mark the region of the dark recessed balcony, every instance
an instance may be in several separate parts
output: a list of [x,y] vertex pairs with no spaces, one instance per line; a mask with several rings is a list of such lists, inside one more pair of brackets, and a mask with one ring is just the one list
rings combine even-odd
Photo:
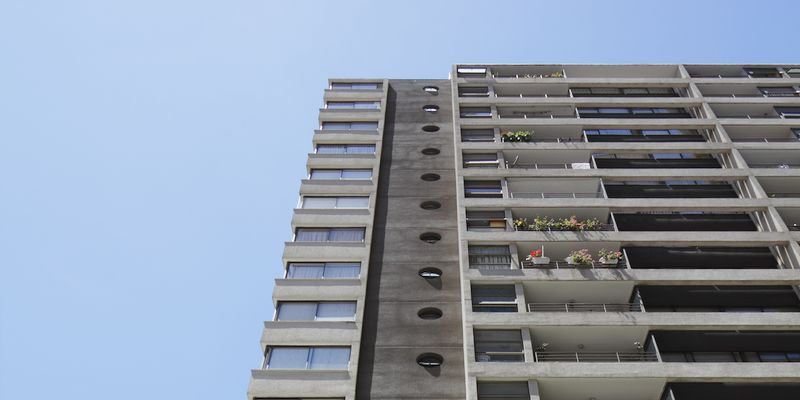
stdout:
[[776,269],[780,266],[769,247],[626,247],[625,251],[630,268],[637,269]]
[[683,168],[709,168],[713,169],[722,167],[718,160],[710,155],[669,153],[667,154],[654,154],[644,155],[640,157],[622,156],[616,155],[596,156],[594,160],[597,168],[628,169],[660,169]]
[[674,212],[661,214],[653,213],[614,213],[614,217],[618,230],[623,231],[757,231],[757,227],[748,213],[693,213]]
[[732,383],[716,382],[712,383],[681,382],[667,384],[662,397],[663,400],[795,400],[800,399],[800,383],[773,382],[765,383],[748,383],[740,382]]
[[678,129],[588,129],[583,131],[588,142],[705,142],[707,139],[696,130]]
[[650,119],[673,118],[693,118],[691,114],[684,108],[657,107],[653,108],[615,107],[578,107],[577,111],[579,118],[619,118]]
[[657,331],[650,333],[658,348],[662,361],[667,362],[800,362],[800,332],[790,331],[777,332],[773,331]]
[[758,286],[724,285],[694,286],[644,285],[636,288],[640,300],[646,312],[800,312],[800,298],[791,286],[780,286],[772,285]]
[[731,184],[724,182],[686,181],[634,182],[605,182],[604,187],[608,198],[739,198],[738,194]]
[[664,87],[624,87],[620,88],[602,87],[577,87],[569,89],[573,97],[679,97],[678,88]]

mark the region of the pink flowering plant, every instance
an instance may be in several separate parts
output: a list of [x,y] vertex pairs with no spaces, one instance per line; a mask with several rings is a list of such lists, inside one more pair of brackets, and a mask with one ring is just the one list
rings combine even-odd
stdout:
[[578,265],[588,265],[592,264],[593,260],[591,253],[586,249],[582,249],[573,251],[569,254],[569,258],[571,258],[572,262]]

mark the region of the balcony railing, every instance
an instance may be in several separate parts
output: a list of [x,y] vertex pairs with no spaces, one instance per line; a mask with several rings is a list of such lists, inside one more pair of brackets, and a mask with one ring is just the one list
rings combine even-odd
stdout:
[[521,93],[517,94],[501,94],[495,93],[495,98],[563,98],[572,97],[567,94],[549,94],[545,93],[541,94],[525,94]]
[[561,229],[553,228],[539,229],[527,228],[513,227],[517,231],[523,231],[546,232],[579,232],[602,231],[614,231],[615,229],[614,224],[597,224],[596,228],[590,229]]
[[800,138],[752,138],[740,139],[732,138],[733,142],[764,142],[768,143],[775,142],[773,143],[792,142],[800,142]]
[[619,363],[626,362],[658,362],[659,359],[656,353],[638,353],[632,352],[628,353],[614,352],[580,352],[576,353],[568,352],[534,352],[536,362],[615,362]]
[[490,352],[477,352],[475,356],[476,356],[476,361],[481,362],[525,362],[524,353],[520,352],[507,352],[494,351]]
[[552,198],[550,199],[587,198],[602,198],[604,197],[602,192],[565,192],[561,193],[555,192],[532,192],[510,191],[510,198],[538,198],[545,199]]
[[768,197],[771,198],[800,198],[800,192],[796,193],[784,192],[786,193],[768,193]]
[[527,303],[528,312],[642,312],[642,306],[638,303],[552,303]]
[[504,113],[498,114],[499,118],[504,119],[518,118],[527,119],[532,119],[536,118],[541,119],[551,119],[572,118],[576,118],[576,115],[572,114],[555,114],[543,112],[514,112],[509,114]]
[[526,169],[592,169],[591,164],[587,162],[563,163],[541,163],[511,162],[506,162],[506,169],[515,169],[519,168]]
[[608,264],[595,261],[590,264],[571,264],[565,261],[552,261],[546,264],[535,264],[531,261],[521,261],[522,268],[551,269],[599,269],[622,268],[626,268],[627,264],[624,259],[620,259],[616,264]]
[[800,168],[800,164],[794,163],[748,163],[748,166],[752,168],[770,168],[787,169]]

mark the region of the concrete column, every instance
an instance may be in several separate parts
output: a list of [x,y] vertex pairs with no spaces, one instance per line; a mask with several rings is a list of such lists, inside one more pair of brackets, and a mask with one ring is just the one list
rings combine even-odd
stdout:
[[541,400],[541,398],[539,394],[538,382],[534,380],[529,380],[528,383],[528,387],[530,396],[530,400]]

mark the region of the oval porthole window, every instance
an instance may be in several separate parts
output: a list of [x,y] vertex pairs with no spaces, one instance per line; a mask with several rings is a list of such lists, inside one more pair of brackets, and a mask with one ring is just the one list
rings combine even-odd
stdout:
[[420,240],[421,240],[425,242],[431,244],[435,243],[441,240],[441,235],[437,233],[433,232],[425,232],[419,236]]
[[432,95],[438,95],[439,91],[439,88],[436,86],[426,86],[422,89],[427,93],[428,93]]
[[425,155],[436,155],[440,154],[440,150],[436,148],[426,148],[422,150],[421,153]]
[[431,182],[433,181],[437,181],[441,178],[440,175],[432,173],[428,173],[421,175],[421,177],[422,180]]
[[439,131],[440,128],[438,126],[432,125],[426,125],[422,127],[422,130],[425,132],[431,133]]
[[438,106],[434,105],[426,105],[422,107],[425,112],[433,113],[438,112],[439,108]]
[[420,204],[420,208],[427,210],[435,210],[441,208],[441,203],[434,201],[425,201]]
[[432,368],[441,366],[443,363],[443,358],[441,355],[434,353],[425,353],[418,356],[416,362],[421,366],[427,368]]
[[442,271],[438,268],[428,267],[429,268],[424,268],[419,271],[418,273],[422,278],[431,280],[434,279],[440,279],[442,275]]
[[441,310],[437,308],[430,307],[428,308],[424,308],[418,311],[419,318],[427,320],[433,320],[441,318],[443,314]]

